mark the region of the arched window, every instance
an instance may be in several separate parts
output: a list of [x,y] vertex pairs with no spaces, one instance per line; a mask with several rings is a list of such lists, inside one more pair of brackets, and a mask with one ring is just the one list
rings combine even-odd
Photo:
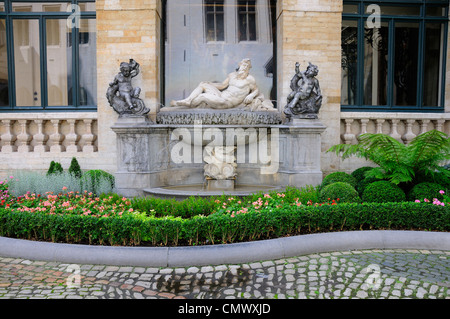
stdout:
[[398,1],[377,1],[375,5],[372,1],[344,1],[344,8],[342,28],[342,79],[341,102],[343,111],[365,110],[372,111],[444,111],[445,74],[446,66],[448,23],[448,1],[436,0],[410,2]]
[[23,110],[37,111],[48,110],[77,110],[96,109],[97,103],[96,56],[96,39],[95,0],[81,1],[76,0],[68,1],[30,1],[9,0],[0,2],[0,110],[9,112]]

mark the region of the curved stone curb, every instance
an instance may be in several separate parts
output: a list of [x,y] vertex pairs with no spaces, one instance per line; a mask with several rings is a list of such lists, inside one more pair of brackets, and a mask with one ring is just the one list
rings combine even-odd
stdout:
[[95,246],[72,244],[63,244],[33,241],[0,237],[0,256],[67,263],[112,265],[121,266],[161,267],[180,267],[227,264],[238,264],[258,261],[279,259],[317,253],[340,251],[372,249],[420,249],[450,251],[450,232],[398,231],[351,231],[344,232],[313,234],[234,244],[187,247],[129,247],[107,246]]

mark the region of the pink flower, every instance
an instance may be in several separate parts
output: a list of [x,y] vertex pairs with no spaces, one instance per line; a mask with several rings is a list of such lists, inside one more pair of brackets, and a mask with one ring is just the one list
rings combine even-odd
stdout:
[[420,200],[415,200],[416,203],[420,203]]
[[67,187],[64,186],[62,189],[63,190],[67,190]]
[[439,193],[443,195],[445,192],[442,190],[440,190]]
[[428,202],[430,201],[426,198],[425,197],[424,202]]

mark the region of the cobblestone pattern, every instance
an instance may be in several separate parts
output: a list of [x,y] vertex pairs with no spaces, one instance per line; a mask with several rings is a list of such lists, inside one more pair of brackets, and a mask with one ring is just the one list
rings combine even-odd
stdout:
[[238,298],[261,299],[283,299],[287,298],[306,299],[341,299],[348,298],[365,299],[369,298],[384,299],[410,298],[427,299],[450,299],[450,252],[437,251],[393,250],[367,250],[342,252],[324,253],[277,260],[245,264],[178,268],[154,268],[94,265],[72,265],[53,262],[46,262],[0,257],[0,299],[20,298],[41,299],[146,299],[234,299]]

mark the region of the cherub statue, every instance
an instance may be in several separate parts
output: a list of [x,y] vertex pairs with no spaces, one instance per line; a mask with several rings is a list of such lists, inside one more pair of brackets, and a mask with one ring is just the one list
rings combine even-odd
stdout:
[[146,115],[150,110],[146,108],[143,102],[139,97],[141,90],[139,87],[133,88],[131,82],[132,78],[136,77],[140,73],[139,64],[134,60],[130,58],[129,62],[122,62],[120,65],[120,71],[109,85],[106,96],[111,106],[121,115],[129,115],[133,114],[138,115]]
[[317,118],[317,114],[322,104],[322,96],[318,80],[314,77],[318,75],[318,67],[310,63],[309,64],[305,72],[301,72],[299,68],[300,64],[297,62],[295,66],[295,74],[291,81],[291,85],[290,86],[292,91],[287,98],[287,104],[285,107],[284,112],[289,121],[292,117],[305,118]]

